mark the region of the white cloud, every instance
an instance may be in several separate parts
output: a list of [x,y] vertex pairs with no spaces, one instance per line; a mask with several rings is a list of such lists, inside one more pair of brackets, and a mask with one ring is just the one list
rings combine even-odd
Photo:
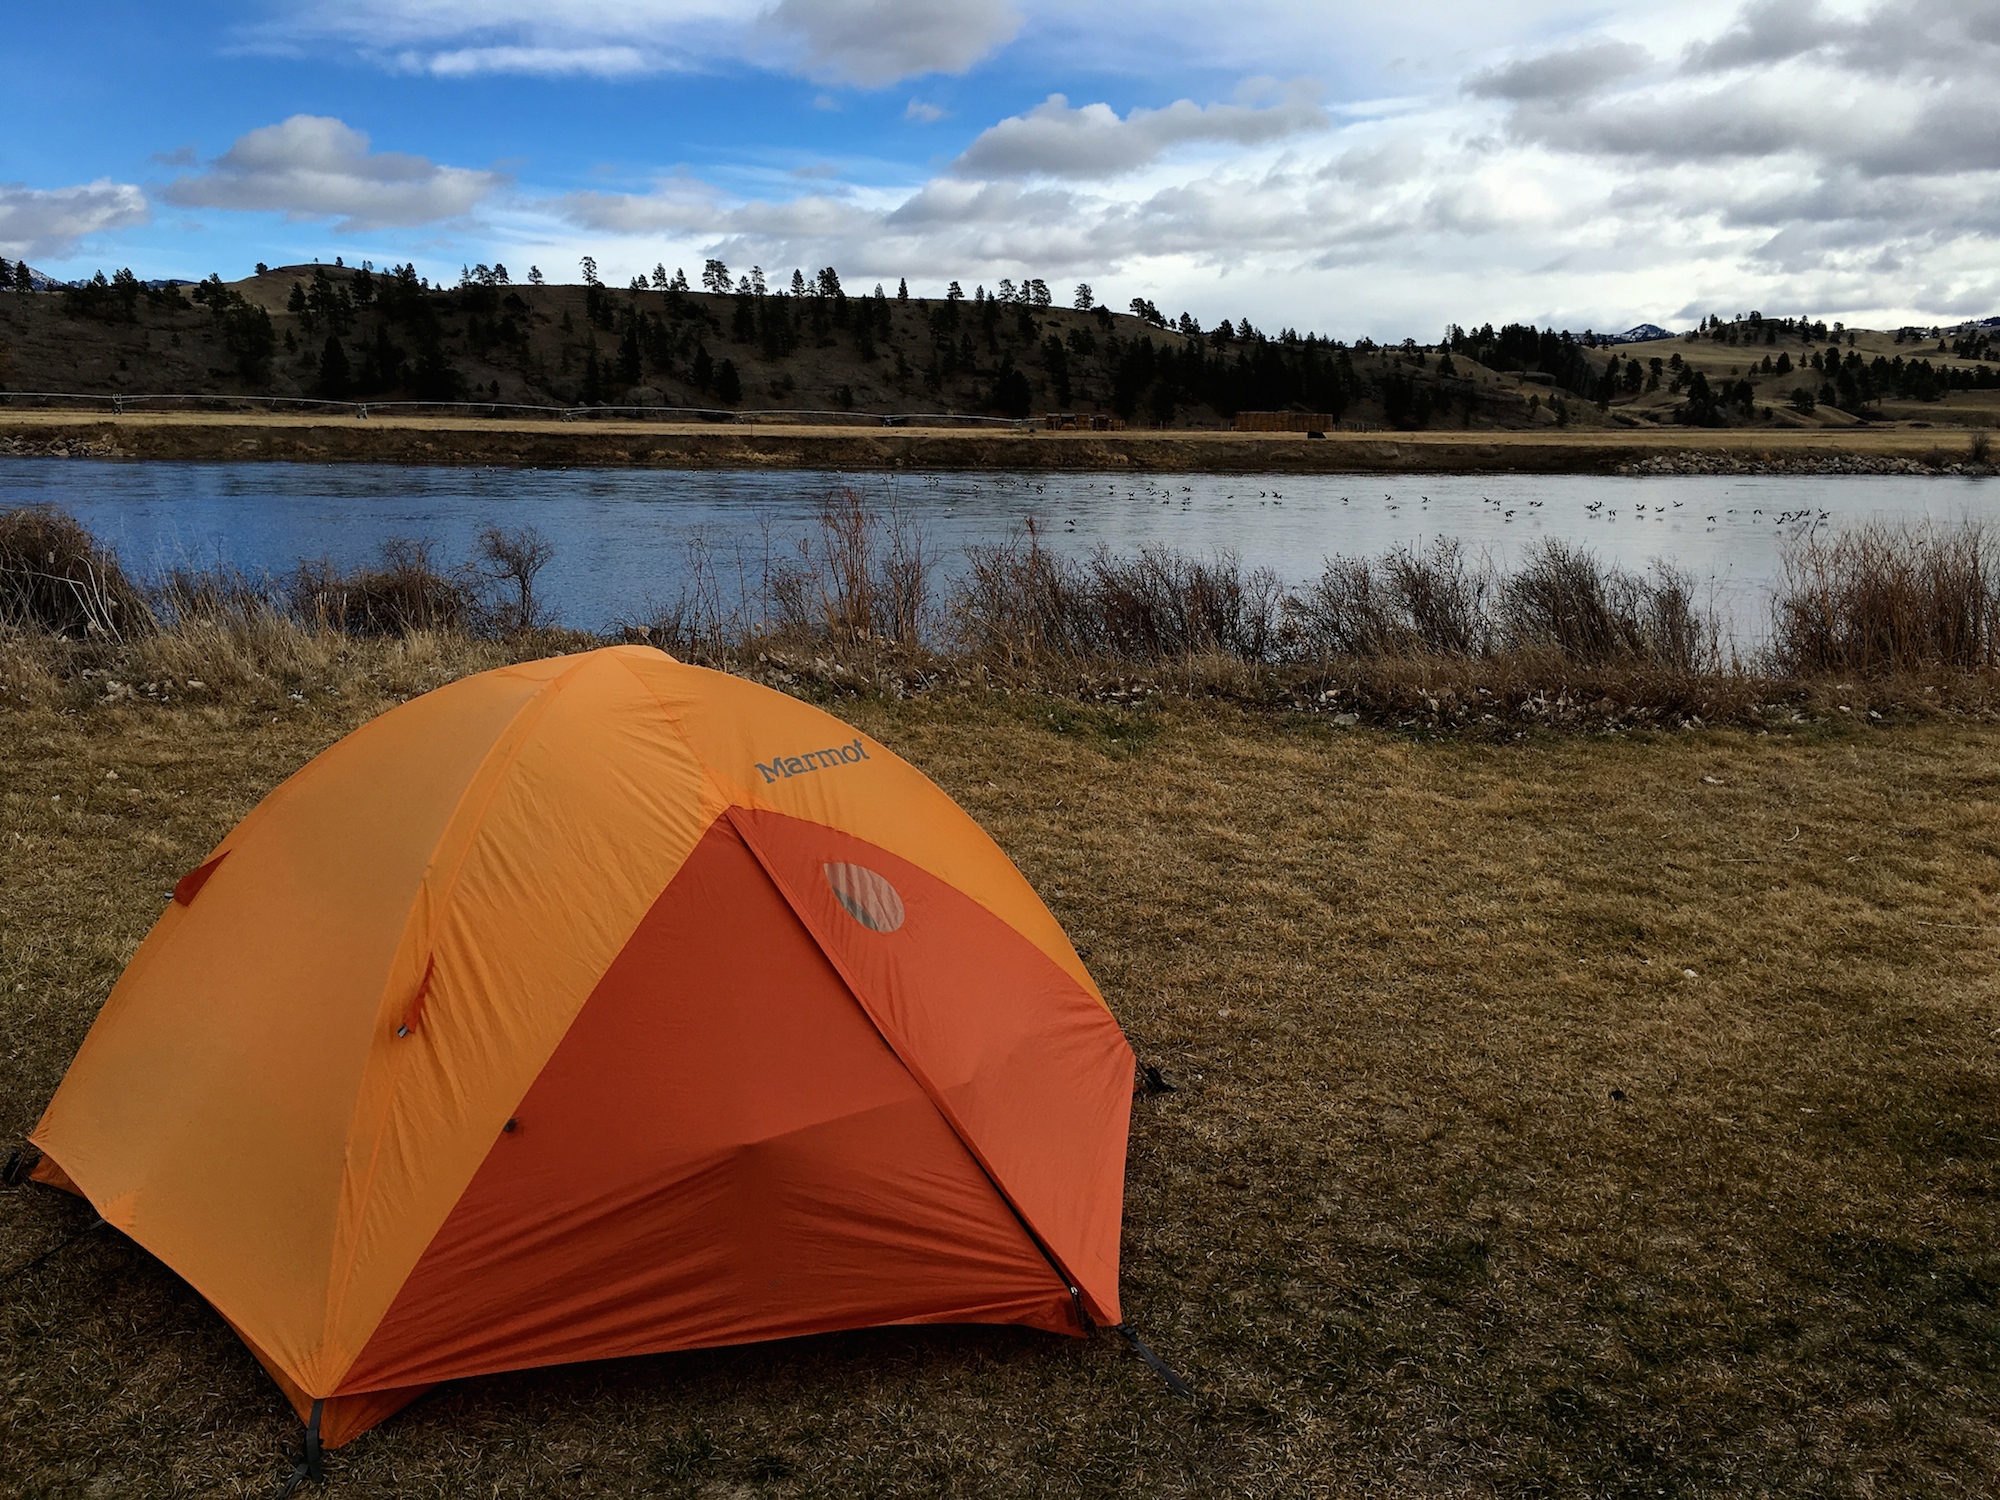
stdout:
[[34,189],[18,184],[0,184],[0,251],[17,258],[67,255],[87,236],[145,224],[150,216],[146,197],[137,186],[100,179],[91,183],[56,189]]
[[819,184],[788,199],[730,194],[683,175],[644,192],[573,195],[551,204],[563,233],[611,238],[595,250],[609,266],[621,241],[648,268],[664,238],[691,262],[706,254],[771,266],[834,264],[859,280],[910,276],[914,287],[1032,275],[1089,280],[1108,296],[1138,293],[1211,320],[1223,312],[1356,334],[1418,333],[1449,318],[1520,318],[1599,328],[1759,307],[1888,321],[2000,310],[2000,0],[1867,0],[1840,8],[1806,3],[1694,4],[1669,16],[1631,0],[1612,0],[1610,23],[1578,9],[1537,48],[1469,48],[1457,69],[1414,88],[1386,68],[1337,103],[1263,84],[1225,104],[1171,103],[1121,112],[1056,96],[978,134],[943,174],[915,175],[901,187]]
[[[429,73],[532,72],[610,77],[758,63],[833,85],[874,86],[1005,57],[1004,88],[1044,70],[1036,99],[1069,77],[1101,80],[979,128],[959,128],[985,82],[954,91],[949,148],[885,127],[829,176],[784,170],[826,150],[807,128],[792,159],[678,169],[634,191],[561,192],[581,179],[482,212],[481,234],[464,258],[563,264],[591,252],[612,279],[717,253],[734,264],[834,266],[861,281],[909,276],[916,290],[1024,274],[1088,280],[1115,303],[1137,292],[1174,309],[1396,337],[1454,318],[1517,318],[1602,327],[1753,307],[1916,322],[2000,304],[2000,0],[1489,0],[1253,0],[1220,10],[1207,0],[1154,0],[1141,10],[1086,0],[316,0],[299,5],[277,42],[329,37],[385,65]],[[1196,81],[1276,73],[1323,79],[1325,96],[1264,90],[1199,105]],[[857,133],[893,113],[837,95]],[[911,96],[903,120],[938,125],[942,109]],[[949,166],[909,158],[944,149]]]
[[[1329,117],[1319,103],[1318,86],[1297,81],[1278,92],[1276,102],[1197,105],[1185,98],[1160,109],[1135,108],[1122,119],[1106,104],[1096,103],[1073,109],[1064,95],[1054,94],[1026,114],[1001,121],[975,139],[952,166],[961,176],[994,178],[1047,176],[1095,179],[1121,175],[1146,166],[1177,145],[1198,142],[1250,146],[1328,127]],[[1266,97],[1274,88],[1265,79],[1246,86],[1245,97]]]
[[249,131],[199,173],[176,178],[163,190],[166,200],[180,206],[276,212],[293,219],[333,218],[339,231],[360,231],[424,225],[457,218],[471,211],[501,185],[501,177],[493,172],[436,165],[424,157],[394,152],[369,152],[369,138],[336,118],[296,115],[283,122]]
[[508,73],[556,76],[584,74],[606,78],[631,77],[654,71],[654,66],[645,54],[635,47],[618,45],[577,47],[530,46],[509,45],[458,49],[426,55],[413,51],[402,54],[405,67],[443,77],[466,77],[482,74]]

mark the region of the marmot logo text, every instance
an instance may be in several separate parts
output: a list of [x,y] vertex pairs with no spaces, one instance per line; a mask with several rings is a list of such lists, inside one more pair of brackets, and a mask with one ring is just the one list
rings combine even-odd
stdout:
[[781,779],[846,764],[851,764],[870,759],[861,738],[857,737],[850,745],[808,752],[801,756],[777,757],[770,763],[755,763],[767,786]]

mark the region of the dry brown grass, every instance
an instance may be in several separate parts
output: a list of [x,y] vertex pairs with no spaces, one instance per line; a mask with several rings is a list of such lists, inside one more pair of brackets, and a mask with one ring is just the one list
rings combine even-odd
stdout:
[[[1122,1345],[992,1330],[896,1330],[527,1373],[445,1389],[330,1458],[330,1495],[1875,1495],[1991,1492],[2000,1482],[2000,1254],[1997,1250],[2000,809],[1995,730],[1966,722],[1492,742],[1426,739],[1220,706],[1102,707],[1040,696],[934,693],[837,705],[939,779],[1003,842],[1073,934],[1144,1059],[1166,1068],[1180,1091],[1135,1101],[1124,1260],[1128,1314],[1198,1388],[1192,1408],[1174,1402]],[[0,1128],[28,1129],[171,882],[284,774],[395,695],[477,663],[423,641],[349,664],[337,687],[196,702],[53,703],[0,713]],[[266,1494],[297,1426],[271,1383],[201,1300],[132,1244],[101,1230],[0,1289],[0,1492],[23,1494]],[[0,1265],[15,1265],[89,1220],[75,1200],[34,1187],[5,1194]]]

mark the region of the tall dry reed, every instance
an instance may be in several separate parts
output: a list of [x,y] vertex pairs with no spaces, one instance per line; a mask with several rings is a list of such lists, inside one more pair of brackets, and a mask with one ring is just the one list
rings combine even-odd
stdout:
[[57,509],[36,506],[0,511],[0,626],[78,640],[95,639],[117,641],[152,630],[155,623],[142,590],[127,576],[114,551],[74,517]]
[[1783,552],[1780,582],[1773,600],[1772,666],[1783,674],[1804,677],[1837,673],[1876,675],[1938,668],[1977,672],[2000,664],[2000,544],[1990,526],[1969,522],[1954,526],[1872,523],[1848,532],[1805,539]]

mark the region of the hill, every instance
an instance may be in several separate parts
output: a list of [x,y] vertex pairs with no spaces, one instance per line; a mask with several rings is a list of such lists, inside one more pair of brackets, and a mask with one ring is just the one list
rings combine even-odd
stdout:
[[[1227,429],[1242,411],[1312,412],[1353,428],[1509,430],[1658,425],[1825,427],[1880,420],[1989,425],[2000,408],[2000,381],[1990,367],[2000,335],[1985,329],[1872,332],[1755,316],[1671,336],[1644,325],[1617,341],[1519,325],[1453,331],[1439,346],[1357,344],[1228,322],[1206,330],[1185,315],[1172,324],[1142,300],[1128,313],[1055,307],[1031,287],[940,299],[848,291],[830,269],[786,292],[696,292],[680,286],[515,285],[483,266],[454,287],[430,286],[411,271],[313,265],[272,268],[238,282],[146,283],[127,271],[64,288],[0,293],[0,391],[199,395],[763,412],[1067,416],[1080,425]],[[1623,341],[1646,334],[1646,354]]]

